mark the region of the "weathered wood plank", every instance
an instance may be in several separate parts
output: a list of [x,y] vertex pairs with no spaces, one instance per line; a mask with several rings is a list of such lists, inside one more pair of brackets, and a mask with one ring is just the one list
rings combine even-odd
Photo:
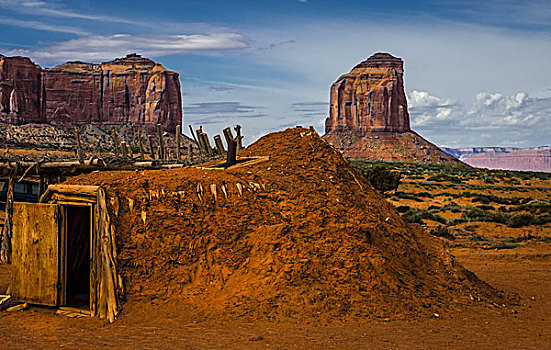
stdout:
[[18,300],[53,306],[58,304],[58,292],[57,285],[59,278],[59,238],[58,234],[59,220],[59,211],[57,205],[47,204],[23,203],[14,203],[14,217],[13,258],[12,295],[14,300]]

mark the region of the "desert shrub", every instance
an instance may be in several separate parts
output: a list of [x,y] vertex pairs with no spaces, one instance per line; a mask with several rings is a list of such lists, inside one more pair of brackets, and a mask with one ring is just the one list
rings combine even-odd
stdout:
[[508,222],[509,216],[505,214],[499,213],[494,213],[483,210],[479,208],[473,208],[468,211],[464,211],[462,214],[462,218],[468,221],[496,222],[497,223],[507,224]]
[[514,249],[520,246],[516,243],[504,242],[498,242],[500,243],[496,243],[492,244],[494,248],[499,249]]
[[525,235],[510,239],[508,241],[512,243],[518,243],[522,242],[539,238],[538,236],[534,236],[530,234],[526,235]]
[[452,234],[451,234],[449,229],[447,227],[438,225],[440,226],[434,227],[436,228],[431,228],[430,233],[432,235],[439,237],[445,238],[450,240],[454,240],[457,238]]
[[399,199],[408,199],[413,200],[419,202],[423,202],[423,200],[415,195],[413,194],[400,191],[396,191],[392,196],[395,197]]
[[428,210],[433,213],[441,211],[441,208],[437,206],[433,205],[432,205],[430,206],[429,206],[427,210]]
[[487,241],[487,239],[480,235],[475,234],[468,238],[472,241],[478,242],[482,242]]
[[486,196],[483,195],[472,198],[471,202],[472,201],[473,203],[480,202],[484,204],[488,204],[492,201]]
[[413,223],[424,224],[423,220],[432,220],[438,222],[442,224],[447,224],[447,220],[439,215],[436,215],[429,211],[425,210],[410,210],[402,215],[403,219],[408,222]]
[[455,218],[448,220],[447,225],[449,226],[453,226],[467,222],[467,220],[463,218]]
[[509,217],[507,225],[510,227],[516,228],[531,225],[534,220],[534,219],[533,215],[529,214],[519,214],[517,215],[513,215]]
[[412,207],[405,205],[401,205],[396,208],[399,213],[404,213],[412,209],[410,208]]
[[533,223],[536,225],[545,225],[543,224],[551,223],[551,214],[544,214],[546,215],[542,215],[535,218]]
[[449,210],[453,213],[457,213],[461,212],[461,206],[453,202],[451,202],[447,204],[441,209],[445,210]]
[[394,172],[390,170],[384,165],[376,165],[370,168],[364,168],[359,171],[373,187],[381,193],[394,190],[398,188],[400,182],[401,174],[398,172]]
[[415,194],[417,195],[415,196],[427,198],[432,198],[434,197],[431,193],[427,192],[420,192]]
[[510,211],[529,211],[533,213],[539,213],[537,214],[546,213],[551,213],[551,203],[545,201],[537,200],[530,200],[529,202],[510,208]]
[[495,210],[495,207],[494,207],[490,205],[480,205],[476,207],[483,210]]

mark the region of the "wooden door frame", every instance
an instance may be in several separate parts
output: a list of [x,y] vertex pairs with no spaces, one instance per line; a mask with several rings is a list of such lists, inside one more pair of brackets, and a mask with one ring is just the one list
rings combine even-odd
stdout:
[[67,280],[67,211],[67,207],[88,207],[90,216],[90,234],[89,238],[90,242],[89,250],[90,258],[89,283],[90,303],[88,306],[91,311],[92,307],[92,293],[94,286],[92,284],[92,260],[97,259],[93,255],[93,245],[95,213],[95,203],[89,202],[77,202],[61,201],[56,203],[59,207],[60,222],[59,223],[59,268],[58,301],[58,306],[67,306],[66,286]]

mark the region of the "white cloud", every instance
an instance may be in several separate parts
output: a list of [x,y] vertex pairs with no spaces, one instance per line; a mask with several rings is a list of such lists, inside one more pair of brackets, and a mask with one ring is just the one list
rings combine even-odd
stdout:
[[80,35],[89,35],[90,33],[82,29],[70,26],[61,25],[44,23],[44,22],[32,20],[20,20],[12,18],[8,18],[0,15],[0,24],[5,24],[13,26],[28,28],[45,31],[62,33],[66,33]]
[[435,96],[429,94],[428,92],[424,91],[413,90],[409,95],[408,100],[408,106],[413,125],[417,126],[421,126],[429,124],[435,121],[444,121],[453,119],[457,117],[457,112],[462,108],[459,104],[448,99],[444,100]]
[[7,51],[4,55],[23,55],[44,63],[58,62],[70,60],[94,61],[111,59],[123,56],[130,52],[135,52],[152,57],[160,57],[170,55],[195,53],[199,52],[240,49],[248,47],[248,41],[244,36],[234,33],[214,33],[212,34],[176,35],[142,35],[116,34],[108,36],[89,36],[56,43],[32,50],[24,50],[20,49]]
[[409,95],[410,112],[412,128],[427,136],[440,145],[459,146],[492,146],[496,145],[505,146],[528,146],[549,144],[551,132],[551,97],[543,98],[531,97],[527,92],[519,92],[509,95],[498,93],[483,92],[476,94],[476,99],[468,108],[447,99],[441,99],[426,92],[413,90]]
[[54,4],[42,1],[6,0],[0,0],[0,8],[10,11],[28,15],[52,17],[71,19],[80,19],[105,22],[133,24],[138,24],[139,22],[117,17],[86,14],[67,9],[59,4]]

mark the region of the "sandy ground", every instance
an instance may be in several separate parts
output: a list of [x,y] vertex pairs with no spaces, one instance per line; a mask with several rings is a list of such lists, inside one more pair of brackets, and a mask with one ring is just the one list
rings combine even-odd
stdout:
[[[55,315],[52,309],[33,307],[25,311],[13,312],[0,312],[0,349],[103,348],[164,348],[205,349],[216,348],[289,349],[323,349],[328,348],[351,349],[363,348],[380,349],[443,348],[466,349],[503,349],[507,348],[540,349],[551,349],[551,250],[549,244],[537,243],[529,246],[506,250],[481,250],[459,249],[454,252],[458,260],[484,280],[500,289],[520,294],[521,298],[520,306],[485,308],[473,306],[465,307],[461,313],[450,314],[437,310],[441,317],[406,320],[389,320],[326,324],[318,324],[311,322],[252,322],[245,320],[223,320],[204,322],[194,320],[184,305],[159,303],[155,301],[130,301],[126,304],[124,313],[115,324],[107,324],[100,319],[84,318],[76,319]],[[6,289],[10,276],[9,267],[0,264],[0,293]]]

